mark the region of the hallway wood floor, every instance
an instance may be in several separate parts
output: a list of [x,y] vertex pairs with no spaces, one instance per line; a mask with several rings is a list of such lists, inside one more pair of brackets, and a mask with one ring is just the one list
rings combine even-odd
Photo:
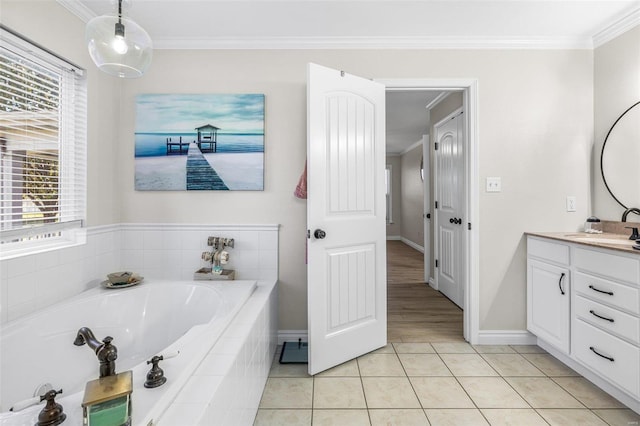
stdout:
[[388,342],[416,343],[421,342],[440,342],[463,341],[463,311],[447,298],[424,282],[423,254],[400,241],[387,241],[387,282]]

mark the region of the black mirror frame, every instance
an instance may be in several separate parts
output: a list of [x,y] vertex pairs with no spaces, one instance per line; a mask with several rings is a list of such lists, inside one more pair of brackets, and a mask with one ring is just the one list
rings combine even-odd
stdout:
[[608,138],[618,122],[630,111],[636,106],[640,105],[640,101],[639,101],[632,105],[619,116],[613,124],[609,130],[605,138],[602,148],[600,156],[600,166],[602,178],[605,186],[607,190],[617,203],[627,210],[627,207],[616,197],[611,189],[608,184],[605,175],[603,165],[603,159],[604,153]]

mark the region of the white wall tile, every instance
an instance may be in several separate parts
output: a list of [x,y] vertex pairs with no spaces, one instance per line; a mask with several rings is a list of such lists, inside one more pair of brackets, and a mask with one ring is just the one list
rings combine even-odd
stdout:
[[131,250],[138,249],[143,249],[144,245],[143,236],[143,231],[139,230],[126,229],[122,231],[121,238],[121,249]]
[[8,307],[10,308],[30,302],[35,302],[36,294],[36,281],[35,283],[36,274],[34,271],[29,273],[20,275],[9,278],[7,282],[8,286],[8,291],[7,295],[8,299]]
[[35,255],[30,255],[28,256],[20,257],[7,260],[2,262],[2,266],[7,272],[7,278],[10,278],[29,273],[35,270]]

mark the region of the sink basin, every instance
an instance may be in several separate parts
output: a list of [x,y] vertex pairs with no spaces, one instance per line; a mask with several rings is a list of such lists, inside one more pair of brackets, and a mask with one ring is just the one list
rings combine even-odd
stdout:
[[631,246],[635,244],[634,240],[623,239],[605,238],[594,236],[577,236],[571,235],[572,239],[579,241],[595,243],[610,244],[616,245]]

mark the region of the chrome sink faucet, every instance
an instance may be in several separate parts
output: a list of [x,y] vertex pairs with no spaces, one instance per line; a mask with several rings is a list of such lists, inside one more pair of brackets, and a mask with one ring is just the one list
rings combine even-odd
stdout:
[[625,222],[627,221],[627,217],[629,213],[634,213],[638,215],[640,215],[640,209],[638,208],[633,207],[625,210],[622,215],[621,222]]
[[74,345],[79,346],[86,344],[95,352],[100,364],[100,378],[115,375],[115,361],[117,358],[117,348],[110,343],[114,339],[110,336],[105,337],[101,342],[96,339],[92,331],[88,327],[83,327],[78,330],[76,338],[74,341]]

